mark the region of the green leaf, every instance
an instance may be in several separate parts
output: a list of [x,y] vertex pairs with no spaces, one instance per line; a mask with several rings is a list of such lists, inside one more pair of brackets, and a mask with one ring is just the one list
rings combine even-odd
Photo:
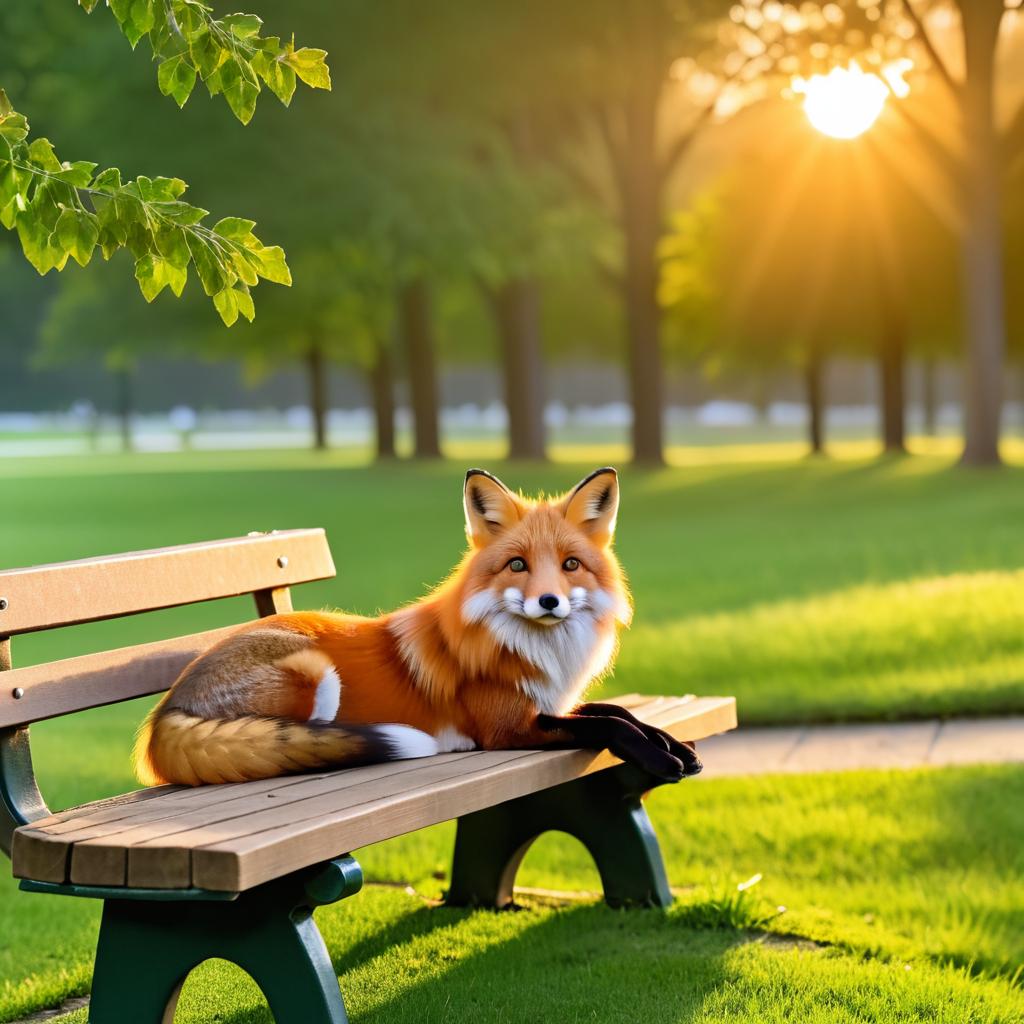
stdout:
[[191,257],[188,246],[185,230],[179,227],[168,227],[160,230],[155,237],[158,250],[171,266],[181,270],[186,268]]
[[118,168],[108,168],[99,174],[95,179],[93,183],[93,188],[116,190],[120,190],[122,187],[121,176]]
[[189,41],[189,52],[193,62],[201,77],[205,80],[212,76],[227,54],[206,27],[190,36]]
[[138,260],[152,251],[153,243],[153,238],[148,226],[141,222],[137,221],[127,225],[127,235],[125,245],[129,252]]
[[258,257],[260,264],[259,275],[267,280],[277,283],[290,286],[292,282],[291,274],[287,265],[283,249],[277,245],[254,250],[254,255]]
[[177,224],[189,226],[200,222],[210,212],[201,208],[179,201],[171,202],[152,202],[148,204],[150,210],[160,216]]
[[260,17],[250,14],[236,13],[227,15],[221,20],[221,24],[229,28],[234,35],[241,39],[248,39],[258,35],[263,23]]
[[[40,275],[44,275],[57,264],[57,258],[60,254],[49,245],[50,232],[40,223],[39,218],[30,215],[17,218],[16,228],[25,257]],[[63,253],[63,262],[66,262],[67,255]]]
[[133,0],[108,0],[108,5],[118,22],[119,22],[123,27],[130,17]]
[[55,172],[55,176],[61,181],[79,188],[83,188],[90,185],[97,163],[85,161],[78,161],[64,167],[61,171]]
[[92,13],[96,6],[99,0],[78,0],[80,6],[84,9],[86,13]]
[[136,191],[140,198],[147,202],[170,202],[178,199],[187,189],[185,182],[178,178],[159,177],[151,179],[145,176],[139,176],[136,180]]
[[5,139],[13,145],[21,142],[28,136],[28,124],[24,116],[15,112],[5,115],[0,115],[0,137]]
[[255,75],[248,66],[231,57],[222,64],[206,84],[223,93],[232,111],[242,124],[248,124],[252,117],[260,89]]
[[[233,324],[240,315],[251,321],[256,313],[249,287],[257,285],[260,278],[289,285],[291,277],[282,248],[263,245],[254,233],[255,221],[237,217],[221,218],[212,230],[198,226],[208,212],[180,199],[187,186],[180,178],[142,176],[124,183],[117,168],[107,168],[94,177],[97,164],[87,161],[60,163],[50,142],[42,138],[23,144],[29,125],[0,90],[0,130],[26,166],[21,168],[0,156],[0,225],[16,230],[26,257],[40,274],[63,269],[71,258],[83,266],[89,263],[98,245],[107,260],[122,247],[133,254],[137,281],[144,296],[151,302],[166,287],[179,297],[188,282],[188,263],[193,262],[203,287],[226,323]],[[248,60],[231,58],[223,84],[230,89],[251,84],[258,92],[258,80]],[[81,190],[88,189],[95,214],[84,208]]]
[[27,205],[23,195],[20,193],[15,193],[0,209],[0,222],[6,229],[12,229],[15,225],[20,214],[26,211]]
[[247,288],[245,289],[235,289],[236,301],[239,313],[243,316],[251,323],[255,317],[255,309],[253,300]]
[[46,171],[57,172],[62,170],[62,166],[54,151],[52,144],[46,138],[36,138],[28,147],[28,155],[32,162],[38,167]]
[[187,281],[187,266],[183,267],[176,267],[169,262],[165,264],[165,274],[172,292],[176,297],[180,297]]
[[232,255],[232,267],[243,283],[249,286],[256,286],[259,282],[259,270],[261,265],[259,260],[250,249],[235,249]]
[[251,235],[256,225],[255,221],[234,217],[221,218],[213,227],[212,230],[223,237],[235,240],[245,240]]
[[96,216],[84,211],[65,209],[58,219],[50,240],[51,246],[55,245],[71,255],[80,266],[86,266],[90,261],[98,240],[99,232],[99,224]]
[[227,277],[222,267],[217,253],[209,243],[194,233],[188,233],[187,241],[196,269],[205,292],[209,296],[213,296],[224,289],[227,284]]
[[314,88],[331,89],[331,83],[329,69],[325,62],[327,51],[313,48],[303,48],[287,54],[282,58],[294,71],[297,76],[308,85]]
[[252,59],[252,65],[254,69],[267,86],[285,106],[289,105],[296,87],[296,77],[295,72],[276,56],[270,56],[259,50]]
[[122,30],[133,48],[137,45],[142,36],[148,33],[155,23],[153,4],[154,0],[133,0],[128,18],[122,24]]
[[141,291],[147,302],[152,302],[169,283],[165,270],[167,264],[163,259],[150,253],[148,253],[136,261],[135,270],[135,275]]
[[228,287],[215,294],[213,298],[213,302],[225,325],[230,327],[237,321],[239,313],[237,294],[234,289]]
[[197,77],[195,68],[190,64],[183,54],[179,54],[164,61],[158,68],[158,83],[160,90],[165,96],[169,95],[175,100],[179,107],[183,107],[194,87]]

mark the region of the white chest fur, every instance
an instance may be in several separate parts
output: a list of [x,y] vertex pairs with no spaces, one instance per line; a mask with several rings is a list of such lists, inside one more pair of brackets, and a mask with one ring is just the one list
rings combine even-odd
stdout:
[[497,639],[507,648],[522,657],[538,669],[536,677],[520,681],[519,687],[536,705],[538,712],[553,715],[564,715],[579,699],[584,689],[593,677],[605,668],[611,656],[615,640],[614,632],[606,627],[600,629],[592,616],[584,612],[575,612],[566,620],[554,626],[538,626],[525,622],[517,615],[505,612],[495,616],[488,622]]

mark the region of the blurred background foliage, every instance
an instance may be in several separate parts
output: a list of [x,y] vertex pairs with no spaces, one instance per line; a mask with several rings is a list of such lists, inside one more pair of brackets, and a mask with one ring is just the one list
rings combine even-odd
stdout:
[[[406,0],[275,5],[255,0],[248,8],[266,20],[263,30],[329,50],[333,92],[298,91],[289,108],[263,101],[246,128],[198,89],[181,111],[161,93],[144,44],[132,53],[108,15],[87,16],[70,2],[4,12],[0,66],[10,100],[64,156],[96,158],[129,174],[176,175],[190,182],[189,199],[214,212],[251,217],[266,244],[283,244],[296,271],[293,289],[259,288],[256,323],[224,330],[190,286],[179,304],[162,295],[151,309],[129,291],[130,267],[79,267],[38,286],[3,248],[1,350],[7,365],[96,362],[122,373],[153,355],[238,361],[253,378],[288,364],[305,367],[316,444],[326,444],[330,367],[349,366],[365,379],[365,402],[378,415],[378,451],[392,452],[395,404],[410,406],[416,455],[439,454],[440,370],[451,365],[495,365],[501,377],[512,456],[544,456],[548,366],[586,361],[623,368],[636,459],[661,461],[669,379],[686,372],[723,394],[767,406],[782,375],[800,382],[813,450],[824,447],[828,363],[839,358],[877,366],[880,436],[887,451],[905,449],[909,365],[914,364],[924,427],[935,429],[937,365],[961,366],[966,462],[996,462],[1005,374],[1021,357],[1021,176],[1024,129],[1018,12],[1006,5],[884,0],[791,4],[773,0],[478,4],[457,0],[426,6]],[[801,76],[845,66],[856,60],[892,90],[876,122],[857,139],[839,140],[810,128],[798,98]]]

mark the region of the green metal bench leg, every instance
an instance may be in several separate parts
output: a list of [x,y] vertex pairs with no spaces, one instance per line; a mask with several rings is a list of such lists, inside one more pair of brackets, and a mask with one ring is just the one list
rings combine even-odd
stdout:
[[521,862],[531,844],[545,831],[563,831],[579,839],[591,854],[600,873],[606,901],[610,906],[669,906],[672,900],[657,838],[641,800],[642,794],[661,782],[630,766],[622,765],[461,817],[458,822],[451,883],[446,899],[448,905],[504,907],[512,902],[514,880]]
[[95,965],[89,1019],[92,1024],[171,1024],[181,988],[191,969],[213,957],[229,960],[248,972],[266,997],[277,1024],[347,1024],[347,1017],[336,977],[326,948],[312,917],[312,907],[347,896],[358,889],[362,879],[354,860],[346,858],[329,863],[337,868],[335,884],[307,884],[311,878],[294,876],[245,892],[232,902],[152,902],[110,899],[105,902]]

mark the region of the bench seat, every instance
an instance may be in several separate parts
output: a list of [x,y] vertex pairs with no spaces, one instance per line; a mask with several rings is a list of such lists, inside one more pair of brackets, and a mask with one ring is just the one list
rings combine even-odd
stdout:
[[[240,625],[30,666],[15,667],[11,639],[22,634],[249,594],[260,617],[292,611],[291,585],[334,577],[334,563],[322,529],[274,532],[0,572],[0,829],[0,851],[9,855],[23,891],[103,900],[89,1008],[91,1024],[169,1024],[187,975],[201,962],[215,957],[236,963],[263,991],[277,1024],[347,1024],[335,968],[313,917],[314,910],[356,895],[362,884],[362,870],[350,851],[457,818],[446,904],[457,908],[514,906],[515,875],[530,845],[545,832],[560,831],[576,838],[595,860],[606,902],[613,907],[668,907],[673,896],[643,796],[666,781],[600,750],[474,751],[238,784],[144,789],[52,813],[37,786],[31,755],[30,726],[37,722],[163,692],[190,662]],[[683,741],[697,741],[737,726],[732,697],[649,697],[633,694],[611,699]]]
[[[24,825],[15,832],[12,860],[14,876],[39,882],[118,888],[241,892],[342,853],[555,786],[619,763],[610,753],[581,750],[508,750],[453,753],[331,772],[290,776],[249,783],[196,787],[162,786],[72,808]],[[735,702],[731,697],[646,697],[634,694],[611,699],[680,739],[694,741],[736,727]]]

